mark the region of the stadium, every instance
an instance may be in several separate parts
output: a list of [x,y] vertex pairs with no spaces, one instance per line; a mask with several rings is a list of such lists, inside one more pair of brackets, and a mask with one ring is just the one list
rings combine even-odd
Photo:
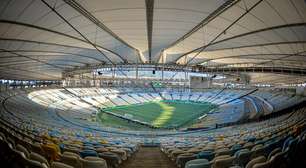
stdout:
[[1,0],[0,5],[0,155],[1,167],[14,168],[302,168],[306,166],[306,0]]

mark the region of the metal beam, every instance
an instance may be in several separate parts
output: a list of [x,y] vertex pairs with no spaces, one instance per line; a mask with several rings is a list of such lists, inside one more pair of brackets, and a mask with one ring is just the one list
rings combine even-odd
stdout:
[[153,22],[154,0],[147,0],[145,1],[146,5],[146,13],[147,29],[147,33],[148,47],[149,63],[152,63],[152,38]]
[[245,72],[267,73],[281,74],[298,75],[305,75],[306,73],[306,69],[294,68],[275,67],[216,67],[212,68],[209,68],[199,69],[200,72],[231,72],[235,73],[240,72]]
[[258,63],[255,64],[257,65],[262,65],[276,61],[280,61],[285,59],[291,57],[295,56],[300,53],[304,53],[306,51],[301,51],[303,52],[299,52],[292,54],[290,54],[286,56],[284,56],[280,58],[274,59],[267,61],[256,64]]
[[[0,78],[10,80],[49,80],[60,79],[59,77],[51,76],[53,77],[45,78],[48,77],[46,74],[42,75],[38,76],[40,77],[30,75],[28,75],[32,73],[30,72],[28,72],[25,74],[20,75],[20,72],[10,72],[12,71],[8,72],[6,70],[5,74],[0,74]],[[42,78],[43,76],[44,78]]]
[[[186,66],[187,65],[200,54],[203,50],[207,48],[207,46],[211,45],[213,43],[223,34],[234,25],[241,19],[245,16],[257,6],[262,2],[264,1],[262,0],[258,0],[253,6],[248,9],[241,15],[236,19],[228,26],[214,38],[204,47],[200,49],[201,50],[197,52],[191,59],[186,62]],[[184,56],[181,56],[178,58],[182,57]]]
[[[234,39],[235,39],[245,36],[254,34],[263,32],[277,29],[287,28],[296,27],[301,27],[299,26],[305,27],[306,25],[306,23],[304,22],[302,23],[296,23],[280,25],[275,26],[271,27],[267,27],[267,28],[260,29],[253,31],[245,33],[244,33],[234,36],[217,41],[211,44],[210,46],[214,45],[227,41]],[[204,47],[204,46],[197,48],[199,49],[203,47]],[[210,51],[209,49],[208,51]]]
[[[283,72],[288,74],[289,73],[295,73],[300,75],[302,74],[306,75],[306,67],[284,67],[278,66],[270,67],[272,66],[258,67],[214,67],[192,66],[176,65],[158,64],[120,64],[115,66],[118,68],[119,67],[122,69],[127,68],[125,69],[133,68],[135,69],[137,65],[139,69],[140,68],[154,68],[162,70],[164,67],[164,70],[178,71],[187,72],[196,72],[200,73],[215,72],[222,72],[224,68],[225,73],[226,72],[231,72],[235,71],[235,73],[238,72],[253,72],[253,70],[258,72],[271,73],[278,73]],[[63,73],[70,74],[74,74],[85,73],[90,72],[95,69],[108,68],[112,68],[112,66],[108,64],[104,64],[106,65],[100,65],[89,67],[83,67],[72,69],[66,69]],[[235,65],[237,64],[232,64]]]
[[[70,55],[75,56],[83,57],[87,57],[89,56],[85,56],[81,54],[70,53],[66,52],[58,51],[53,51],[37,50],[10,50],[10,51],[18,53],[19,52],[26,53],[30,52],[31,53],[53,53],[66,54],[70,54],[65,56],[72,56]],[[0,58],[8,58],[17,57],[19,56],[0,56]],[[103,61],[101,62],[100,60],[99,63],[104,64],[106,63]],[[31,57],[32,56],[26,55],[23,56],[27,56]],[[0,51],[0,53],[4,52],[5,51]],[[92,59],[94,58],[90,57],[88,58]],[[50,55],[45,55],[47,57]],[[39,55],[42,56],[43,56],[43,55]],[[35,56],[34,54],[33,56]]]
[[[56,34],[69,38],[82,42],[86,43],[87,44],[91,44],[85,40],[63,33],[49,29],[42,27],[30,24],[14,21],[6,20],[0,20],[0,23],[11,24],[20,25],[22,26],[31,28],[36,29],[43,31],[44,31]],[[113,54],[120,58],[122,60],[121,56],[119,54],[112,51],[106,48],[105,48],[102,46],[95,44],[94,44],[95,46],[100,48],[105,51]]]
[[306,43],[306,41],[288,41],[286,42],[282,41],[284,42],[280,42],[264,43],[257,44],[247,45],[240,46],[228,48],[217,49],[211,50],[207,50],[207,52],[215,51],[228,50],[239,49],[243,48],[256,47],[261,47],[265,46],[278,45],[289,44],[293,44]]
[[[47,76],[53,79],[59,79],[57,78],[59,77],[55,76],[45,73],[37,72],[37,70],[32,71],[30,70],[24,69],[13,67],[0,67],[1,71],[4,72],[8,70],[10,71],[7,71],[11,73],[13,72],[9,70],[17,71],[17,76],[21,76],[21,77],[24,75],[20,75],[20,73],[25,72],[27,73],[25,74],[30,74],[28,73],[32,74],[31,73],[40,75],[45,76]],[[6,78],[7,73],[6,75],[6,73],[1,73],[0,76],[4,77],[4,78],[8,79],[10,78]]]
[[[272,54],[254,54],[238,55],[233,55],[220,57],[208,59],[204,60],[206,61],[201,61],[200,64],[202,64],[206,62],[217,60],[224,59],[233,59],[238,58],[247,59],[251,59],[268,60],[273,60],[269,58],[259,58],[257,56],[261,57],[272,56],[292,56],[292,54],[284,54],[278,53],[274,53]],[[293,55],[293,56],[306,58],[306,55],[302,55],[296,54],[297,55]],[[302,60],[286,60],[285,61],[299,62]],[[249,58],[251,57],[256,57],[258,58]]]
[[[99,49],[98,48],[94,43],[93,43],[84,35],[77,29],[63,16],[53,7],[44,0],[40,0],[51,10],[67,24],[75,31],[86,41],[91,45],[105,58],[112,64],[114,64],[114,62]],[[124,58],[120,56],[120,58],[124,61],[122,62],[127,62]]]
[[[227,48],[217,49],[211,50],[207,50],[207,52],[219,51],[226,50],[231,50],[245,48],[254,47],[258,47],[269,46],[276,45],[291,44],[302,44],[306,43],[306,41],[291,41],[287,42],[281,42],[267,43],[263,43],[251,45],[240,46],[236,47]],[[291,55],[295,56],[293,54],[289,54],[287,55]],[[177,61],[181,58],[179,58],[175,61]],[[255,54],[251,54],[249,55],[253,55]],[[305,52],[304,50],[303,52]],[[205,60],[204,62],[206,62]]]
[[[36,61],[32,60],[24,61],[26,60],[13,60],[15,61],[0,62],[0,66],[5,66],[16,65],[25,64],[32,63],[36,63]],[[83,62],[71,60],[58,59],[56,60],[40,59],[38,60],[49,61],[55,62],[57,61],[64,62],[62,63],[56,63],[56,65],[65,65],[73,67],[75,66],[70,64],[67,62],[82,64],[82,65],[86,65],[88,64]],[[67,64],[64,64],[65,63]]]
[[[231,37],[215,42],[210,44],[204,45],[183,54],[174,61],[175,62],[182,58],[182,57],[197,51],[202,50],[204,48],[206,49],[211,46],[227,41],[245,36],[253,34],[259,33],[276,29],[291,27],[302,26],[306,26],[306,23],[295,23],[293,24],[289,24],[276,26],[262,29],[241,34]],[[302,42],[300,43],[305,43],[305,41],[291,41],[293,42],[287,41],[289,42],[278,42],[274,43],[258,44],[241,46],[235,47],[218,49],[206,50],[207,51],[214,51],[230,49],[243,48],[248,47],[263,46],[267,44],[271,45],[276,44],[280,44],[295,43]]]
[[83,16],[85,17],[93,23],[104,31],[111,35],[113,37],[120,42],[125,45],[132,49],[137,53],[141,61],[142,59],[141,60],[139,52],[136,48],[129,44],[121,38],[105,25],[93,15],[88,11],[80,4],[74,0],[63,0],[64,2],[73,8],[77,11]]
[[[46,45],[57,46],[69,48],[73,48],[87,50],[92,50],[87,48],[74,46],[60,44],[54,43],[44,42],[29,40],[18,39],[4,38],[0,38],[0,41],[12,41],[21,42],[30,43],[39,44],[39,45],[41,44]],[[50,53],[58,53],[74,55],[75,56],[84,57],[86,58],[95,60],[99,62],[106,62],[97,58],[85,55],[63,52],[50,51]],[[32,51],[30,50],[25,50],[28,51]],[[70,55],[66,55],[68,56]]]
[[220,6],[210,14],[194,27],[189,31],[188,32],[165,48],[164,50],[166,50],[174,46],[180,42],[184,40],[200,29],[206,25],[211,21],[220,15],[229,8],[233,6],[241,0],[227,0]]
[[45,64],[58,69],[63,70],[63,68],[53,64],[43,61],[42,61],[38,59],[33,58],[26,56],[23,55],[9,50],[4,49],[0,49],[0,51],[2,51],[10,53],[16,55],[20,57],[23,57],[31,60]]

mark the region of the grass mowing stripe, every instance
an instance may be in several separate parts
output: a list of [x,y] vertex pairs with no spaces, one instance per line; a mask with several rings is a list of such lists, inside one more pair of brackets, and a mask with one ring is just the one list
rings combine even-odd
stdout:
[[159,117],[155,119],[152,123],[154,126],[158,127],[162,126],[171,118],[172,118],[175,108],[168,105],[166,103],[160,102],[159,104],[161,107],[163,111],[159,116]]

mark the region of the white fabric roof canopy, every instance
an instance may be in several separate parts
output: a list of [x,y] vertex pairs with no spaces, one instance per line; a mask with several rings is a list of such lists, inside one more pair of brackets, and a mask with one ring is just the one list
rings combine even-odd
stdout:
[[[305,0],[177,0],[30,0],[1,0],[0,5],[0,67],[1,71],[0,78],[15,79],[60,79],[62,72],[66,69],[94,64],[146,63],[150,60],[154,63],[185,64],[192,65],[196,64],[226,66],[230,64],[235,65],[252,63],[253,66],[272,65],[280,67],[289,67],[306,68],[306,5]],[[151,47],[147,44],[151,43]]]

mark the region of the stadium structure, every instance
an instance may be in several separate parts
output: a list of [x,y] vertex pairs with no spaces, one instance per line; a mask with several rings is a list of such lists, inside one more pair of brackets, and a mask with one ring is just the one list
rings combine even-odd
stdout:
[[0,157],[1,167],[16,168],[198,168],[306,168],[306,0],[0,0],[0,7]]

